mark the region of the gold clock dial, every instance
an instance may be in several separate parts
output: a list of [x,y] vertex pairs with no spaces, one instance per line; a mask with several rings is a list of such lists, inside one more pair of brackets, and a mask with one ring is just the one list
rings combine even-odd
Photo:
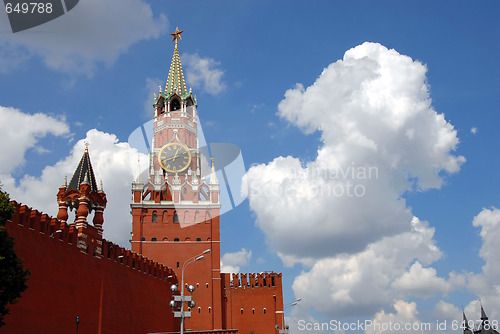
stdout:
[[189,149],[185,145],[178,143],[169,143],[162,147],[160,151],[158,156],[158,160],[162,168],[168,172],[175,173],[181,172],[185,170],[190,164],[191,160],[191,155]]

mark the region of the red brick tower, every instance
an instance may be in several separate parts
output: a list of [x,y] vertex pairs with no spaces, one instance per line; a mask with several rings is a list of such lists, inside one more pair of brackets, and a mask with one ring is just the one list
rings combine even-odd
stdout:
[[[191,91],[187,91],[178,50],[178,40],[182,31],[177,30],[172,34],[175,47],[165,88],[154,101],[154,135],[150,155],[150,163],[147,181],[136,179],[132,185],[133,200],[131,204],[132,216],[132,233],[131,246],[132,250],[174,269],[180,282],[182,267],[186,260],[209,249],[210,253],[206,254],[204,259],[189,265],[185,272],[184,283],[196,286],[193,296],[196,306],[192,309],[193,317],[186,319],[185,328],[195,330],[222,329],[219,212],[219,185],[213,166],[206,179],[202,176],[207,174],[208,159],[200,154],[197,137],[197,102]],[[185,294],[190,295],[186,289]]]
[[[61,226],[66,224],[68,217],[68,208],[75,211],[75,221],[70,224],[70,230],[77,230],[78,247],[84,252],[93,254],[95,256],[100,257],[102,253],[103,217],[103,212],[106,206],[107,200],[102,188],[98,190],[88,151],[87,146],[76,170],[69,184],[65,181],[64,185],[60,187],[57,196],[59,207],[57,218],[60,222]],[[87,216],[94,210],[93,227],[87,221]]]

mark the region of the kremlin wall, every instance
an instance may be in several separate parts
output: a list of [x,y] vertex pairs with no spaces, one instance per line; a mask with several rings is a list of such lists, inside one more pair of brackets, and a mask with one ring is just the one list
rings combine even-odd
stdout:
[[158,263],[102,239],[102,254],[97,254],[92,250],[78,247],[78,233],[74,226],[68,225],[24,205],[13,202],[16,211],[11,221],[7,223],[7,230],[15,240],[15,247],[18,257],[22,258],[24,267],[32,271],[27,283],[28,288],[21,296],[17,303],[9,306],[10,314],[5,317],[6,326],[0,327],[0,333],[76,333],[76,316],[80,316],[79,333],[143,333],[176,331],[176,322],[168,305],[172,297],[170,285],[178,282],[172,270]]

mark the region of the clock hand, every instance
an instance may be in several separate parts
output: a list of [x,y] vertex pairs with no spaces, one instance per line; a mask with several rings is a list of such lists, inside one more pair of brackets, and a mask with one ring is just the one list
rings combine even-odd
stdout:
[[174,156],[164,160],[166,161],[174,159],[172,160],[176,161],[174,160],[179,156],[178,153],[180,149],[180,148],[178,149],[177,150]]
[[174,159],[174,161],[176,157],[177,159],[178,155],[173,155],[175,156],[165,159],[165,161],[166,161]]

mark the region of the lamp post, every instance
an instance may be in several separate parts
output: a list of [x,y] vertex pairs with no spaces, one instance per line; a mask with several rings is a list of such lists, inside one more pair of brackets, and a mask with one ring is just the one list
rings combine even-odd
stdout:
[[78,334],[78,328],[80,321],[80,316],[76,316],[76,334]]
[[282,329],[280,330],[279,331],[280,334],[287,334],[288,332],[288,328],[285,328],[284,326],[285,310],[286,308],[294,306],[298,304],[301,300],[301,298],[297,298],[296,300],[292,302],[285,305],[283,309],[282,324]]
[[[191,311],[184,311],[184,302],[187,302],[189,307],[192,308],[195,306],[195,302],[193,301],[191,296],[184,296],[184,272],[187,266],[192,263],[200,260],[204,259],[204,254],[211,252],[211,249],[207,249],[202,253],[192,257],[185,261],[182,267],[181,278],[181,296],[176,295],[170,303],[171,308],[174,309],[174,317],[181,317],[180,334],[184,334],[184,318],[191,317]],[[193,285],[189,285],[187,288],[190,293],[194,292],[195,287]],[[176,302],[180,302],[181,311],[175,311],[177,304]],[[177,291],[177,286],[172,284],[171,289],[173,293]]]

